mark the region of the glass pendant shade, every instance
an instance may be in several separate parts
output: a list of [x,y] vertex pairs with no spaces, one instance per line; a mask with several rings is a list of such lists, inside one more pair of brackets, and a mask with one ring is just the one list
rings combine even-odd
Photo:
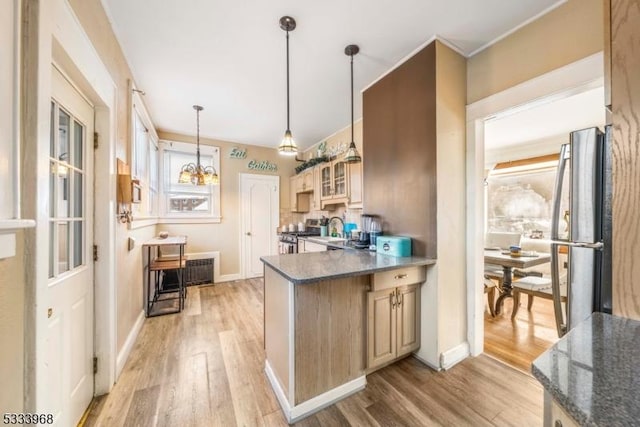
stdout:
[[287,116],[287,127],[283,138],[278,147],[278,153],[285,155],[296,155],[298,150],[297,146],[293,138],[290,128],[290,102],[289,97],[290,93],[289,84],[289,32],[294,30],[296,27],[296,20],[288,16],[283,16],[280,20],[280,28],[286,32],[286,94]]
[[350,144],[348,149],[345,155],[344,161],[347,163],[357,163],[362,161],[362,159],[358,152],[356,147],[355,142],[352,141]]
[[293,138],[291,131],[287,130],[284,135],[283,139],[280,144],[278,150],[281,154],[288,155],[294,155],[298,152],[297,146]]
[[348,45],[344,51],[346,55],[350,56],[350,70],[351,92],[351,141],[349,145],[348,149],[343,160],[347,163],[358,163],[362,161],[362,159],[357,150],[354,140],[354,92],[353,85],[354,87],[353,68],[353,56],[359,52],[359,47],[356,45]]

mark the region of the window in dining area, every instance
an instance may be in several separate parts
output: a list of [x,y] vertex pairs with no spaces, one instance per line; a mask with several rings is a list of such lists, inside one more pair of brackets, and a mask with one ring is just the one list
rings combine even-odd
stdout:
[[[535,158],[498,164],[489,174],[486,181],[487,199],[487,209],[486,222],[487,232],[513,232],[521,234],[524,238],[543,239],[550,239],[552,207],[557,170],[557,154]],[[564,194],[562,204],[568,205],[568,199]]]

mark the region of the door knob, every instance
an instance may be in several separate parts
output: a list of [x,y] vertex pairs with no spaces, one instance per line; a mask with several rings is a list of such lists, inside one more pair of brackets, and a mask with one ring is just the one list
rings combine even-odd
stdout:
[[251,236],[251,233],[250,232],[246,232],[247,237],[248,236]]

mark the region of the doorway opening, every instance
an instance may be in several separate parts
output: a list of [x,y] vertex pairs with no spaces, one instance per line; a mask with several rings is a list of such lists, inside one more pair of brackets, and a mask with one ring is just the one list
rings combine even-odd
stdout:
[[[517,280],[530,275],[543,280],[550,276],[550,257],[530,267],[519,268],[506,261],[501,265],[493,254],[508,256],[509,245],[516,245],[528,253],[550,253],[549,229],[558,155],[561,145],[569,142],[569,132],[583,128],[604,125],[605,117],[601,54],[597,54],[470,105],[467,109],[468,131],[467,136],[468,158],[468,250],[467,255],[469,294],[468,313],[469,340],[472,356],[484,352],[525,372],[530,372],[530,363],[558,339],[552,299],[522,293],[514,311],[514,297],[497,298],[505,281]],[[492,287],[496,296],[493,308],[499,300],[499,307],[493,315],[489,307]],[[517,238],[518,242],[506,243],[509,238]],[[525,303],[531,297],[534,305]]]

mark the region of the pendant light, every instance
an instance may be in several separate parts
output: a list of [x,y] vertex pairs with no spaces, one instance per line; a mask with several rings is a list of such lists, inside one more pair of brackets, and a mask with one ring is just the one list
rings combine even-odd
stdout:
[[284,137],[277,150],[282,154],[287,155],[296,155],[298,150],[290,129],[290,114],[289,91],[289,32],[294,30],[296,27],[296,22],[292,17],[286,16],[280,17],[280,28],[286,32],[286,76],[287,98],[287,126]]
[[200,127],[199,120],[200,111],[202,111],[204,107],[197,105],[192,106],[196,110],[197,120],[197,129],[196,144],[197,148],[196,153],[196,163],[189,163],[182,166],[178,181],[180,183],[185,184],[190,183],[196,185],[204,185],[219,184],[219,177],[214,167],[210,166],[202,167],[200,159],[199,134]]
[[344,53],[350,57],[350,63],[351,93],[351,141],[350,143],[344,159],[346,163],[358,163],[362,161],[361,157],[358,152],[354,140],[354,94],[353,61],[353,56],[359,52],[359,47],[356,45],[349,45],[345,47]]

